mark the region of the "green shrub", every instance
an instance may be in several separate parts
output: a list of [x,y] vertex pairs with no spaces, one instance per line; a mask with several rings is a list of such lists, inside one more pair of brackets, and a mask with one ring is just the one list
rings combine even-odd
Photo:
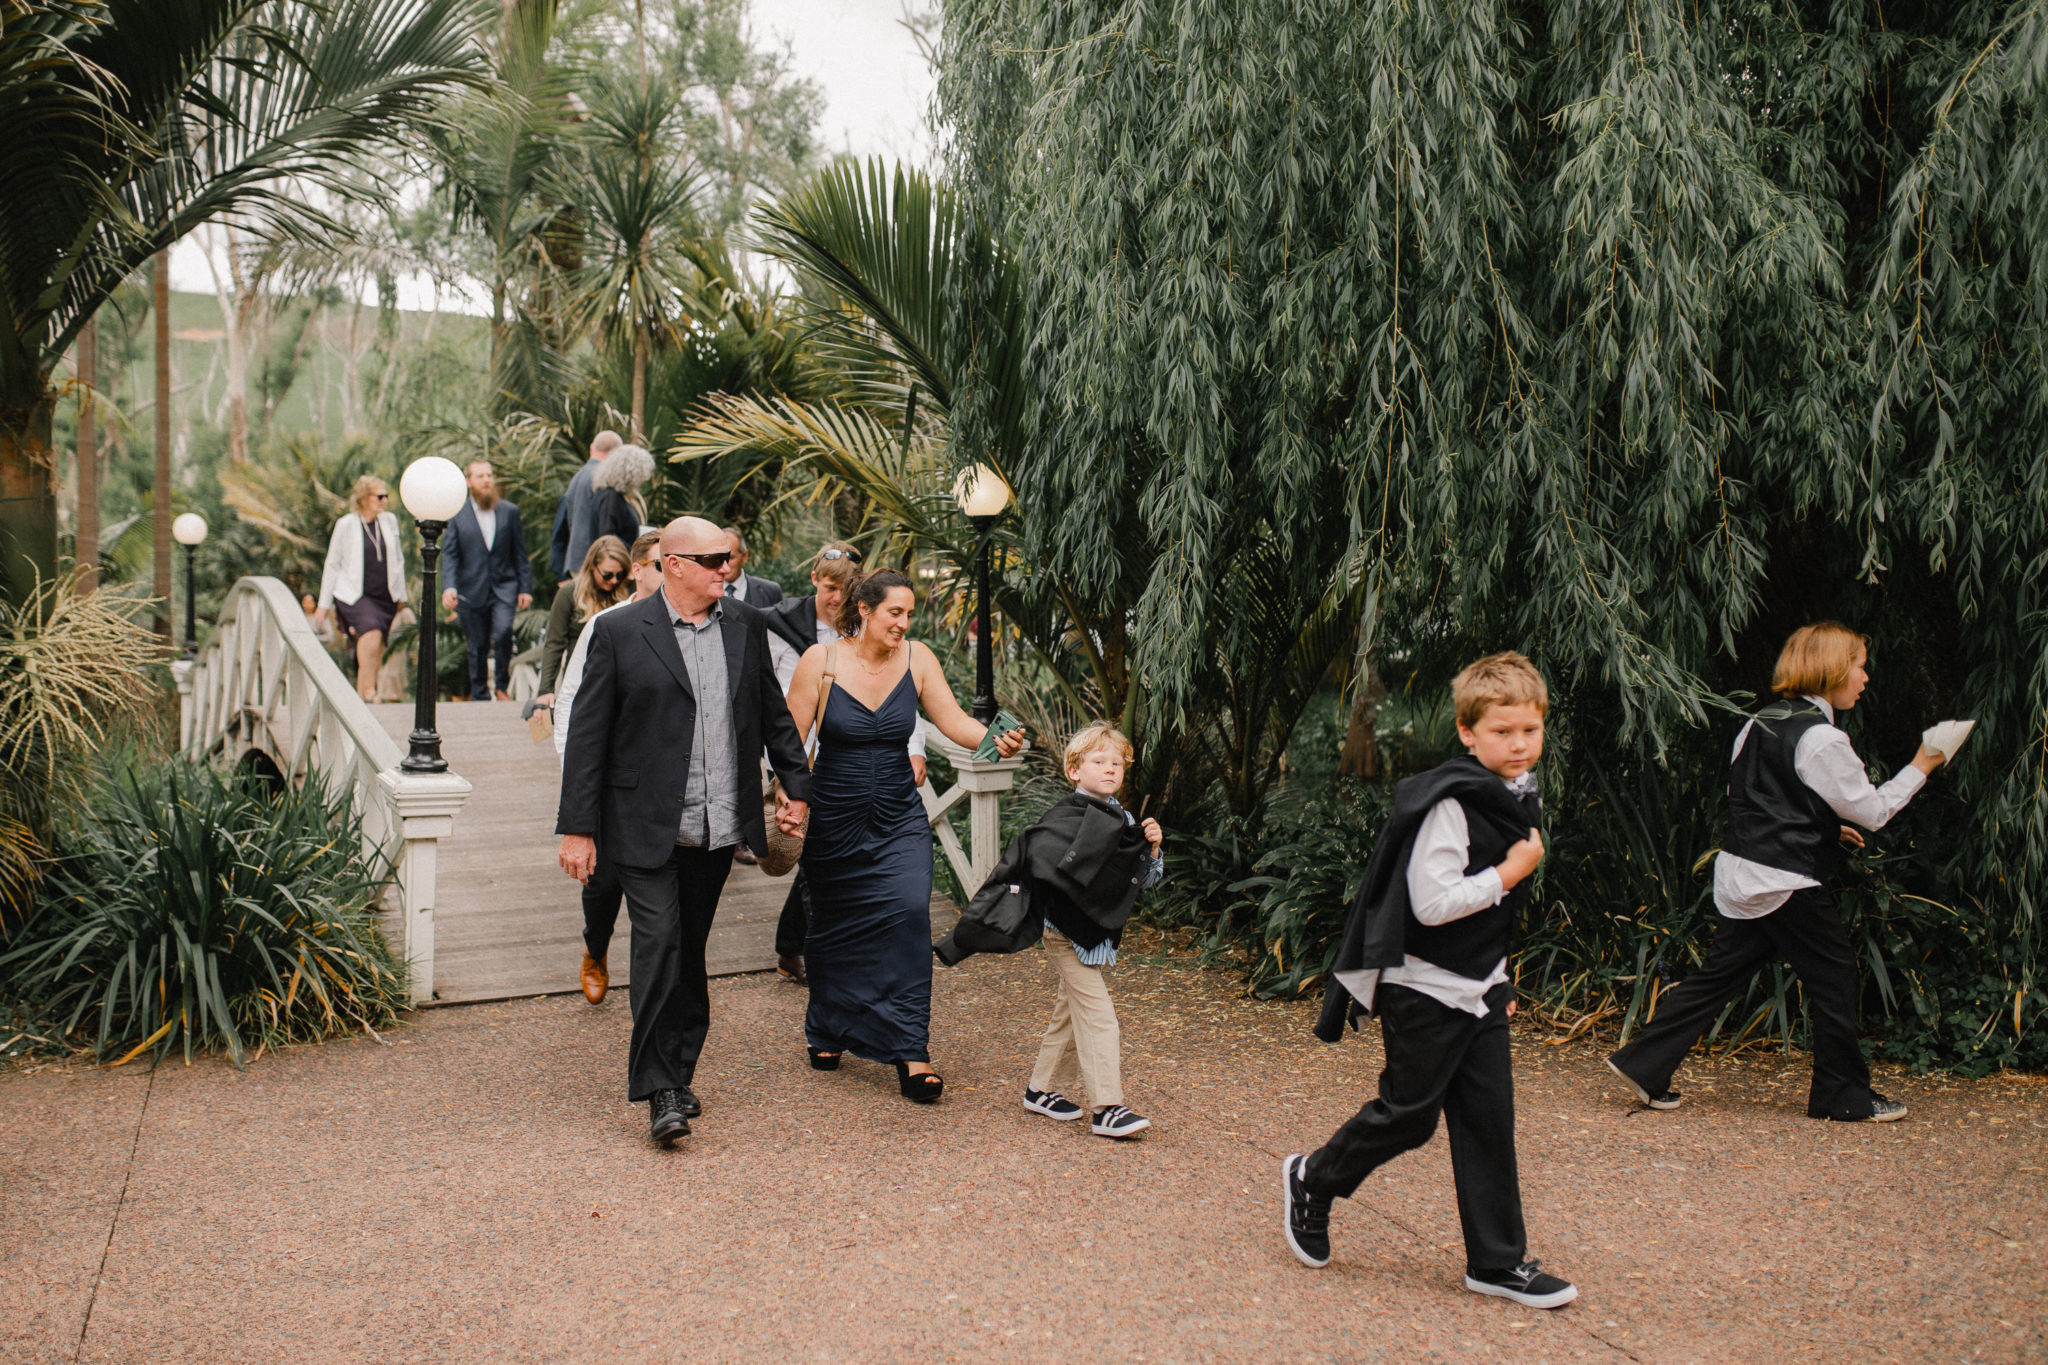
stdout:
[[43,881],[39,906],[0,955],[0,988],[41,1033],[90,1047],[97,1057],[220,1049],[240,1065],[251,1051],[387,1024],[406,1003],[404,969],[377,932],[372,909],[387,876],[384,866],[361,855],[360,825],[344,798],[330,797],[315,780],[279,791],[257,777],[226,774],[173,760],[147,764],[109,764],[75,821],[57,833],[57,856]]

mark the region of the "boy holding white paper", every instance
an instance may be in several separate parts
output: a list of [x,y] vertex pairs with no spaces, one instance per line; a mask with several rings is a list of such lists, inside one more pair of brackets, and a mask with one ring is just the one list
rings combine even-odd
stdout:
[[1869,1069],[1857,1038],[1855,959],[1827,884],[1843,864],[1842,846],[1862,847],[1862,829],[1878,830],[1902,809],[1969,733],[1970,722],[1946,722],[1929,730],[1913,762],[1880,787],[1870,783],[1862,760],[1833,720],[1855,705],[1867,683],[1867,638],[1834,623],[1821,623],[1796,630],[1780,653],[1771,685],[1779,697],[1742,727],[1732,757],[1728,826],[1715,866],[1714,897],[1719,916],[1713,945],[1698,969],[1659,999],[1654,1019],[1607,1063],[1651,1109],[1676,1109],[1681,1097],[1668,1083],[1693,1044],[1766,962],[1783,956],[1797,971],[1812,1011],[1814,1066],[1808,1117],[1844,1121],[1894,1121],[1906,1115],[1906,1106],[1871,1091]]

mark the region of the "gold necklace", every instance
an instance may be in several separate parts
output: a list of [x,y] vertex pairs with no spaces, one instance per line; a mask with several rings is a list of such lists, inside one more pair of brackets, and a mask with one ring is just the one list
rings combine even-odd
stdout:
[[879,666],[870,668],[858,649],[855,652],[856,661],[870,678],[879,678],[893,661],[894,651],[886,655]]

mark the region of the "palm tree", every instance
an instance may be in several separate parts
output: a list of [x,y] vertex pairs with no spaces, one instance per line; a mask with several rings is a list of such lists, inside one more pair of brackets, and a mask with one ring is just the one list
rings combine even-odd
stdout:
[[83,0],[0,0],[0,331],[0,593],[15,604],[27,601],[34,581],[55,574],[55,503],[51,477],[52,373],[103,302],[150,258],[202,223],[222,220],[262,235],[339,236],[317,197],[350,192],[346,176],[366,149],[432,123],[445,95],[485,78],[474,40],[484,19],[475,0]]

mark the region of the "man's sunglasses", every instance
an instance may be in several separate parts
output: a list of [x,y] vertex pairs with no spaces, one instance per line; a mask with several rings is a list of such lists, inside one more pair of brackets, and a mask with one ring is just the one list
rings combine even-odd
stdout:
[[822,562],[831,562],[845,559],[857,566],[862,564],[864,560],[862,553],[856,550],[842,550],[835,548],[831,548],[822,551],[819,557]]
[[683,559],[691,561],[708,570],[716,571],[722,570],[733,557],[730,551],[723,551],[701,554],[691,554],[671,552],[665,554],[664,559]]

